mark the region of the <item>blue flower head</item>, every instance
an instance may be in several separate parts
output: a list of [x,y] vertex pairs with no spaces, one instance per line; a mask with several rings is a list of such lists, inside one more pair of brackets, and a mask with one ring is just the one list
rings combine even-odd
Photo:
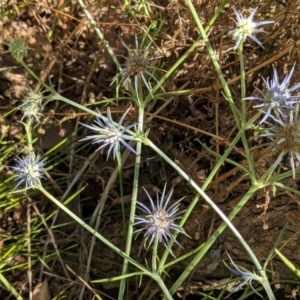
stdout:
[[44,172],[48,170],[48,169],[43,167],[45,160],[46,159],[41,159],[40,154],[35,155],[34,153],[30,153],[28,157],[17,157],[16,162],[16,166],[12,166],[11,168],[15,170],[16,174],[15,177],[18,182],[15,188],[16,189],[20,184],[25,183],[25,190],[32,188],[41,184],[40,181],[41,178],[46,178],[41,174]]
[[280,84],[279,79],[278,73],[275,67],[273,65],[273,70],[274,74],[272,80],[262,78],[266,86],[265,93],[256,87],[261,96],[254,96],[245,98],[244,100],[258,100],[263,103],[253,106],[255,108],[262,108],[265,112],[260,124],[266,121],[267,118],[270,117],[272,112],[274,112],[274,117],[279,118],[286,119],[287,115],[286,110],[294,110],[293,105],[298,102],[300,96],[292,95],[290,94],[300,87],[300,83],[295,84],[291,87],[289,87],[292,76],[296,66],[295,62],[290,72],[284,79]]
[[256,292],[252,285],[252,281],[255,280],[262,282],[263,278],[260,276],[259,276],[256,274],[246,270],[244,271],[239,268],[233,261],[229,255],[227,252],[227,254],[231,263],[231,265],[235,268],[230,268],[224,261],[224,263],[229,270],[234,274],[243,278],[243,279],[230,293],[226,298],[230,296],[232,294],[238,291],[243,288],[246,284],[249,284],[253,291],[261,297],[263,297],[261,295]]
[[253,19],[258,7],[256,7],[249,16],[250,17],[245,17],[241,14],[235,9],[234,10],[235,16],[236,14],[236,28],[231,30],[230,30],[228,34],[233,36],[233,39],[236,40],[235,47],[235,49],[242,43],[246,41],[247,37],[249,37],[255,42],[262,47],[263,47],[261,42],[256,38],[254,34],[260,32],[265,32],[264,30],[260,29],[257,28],[261,26],[273,23],[273,21],[266,21],[254,22]]
[[141,202],[137,202],[139,209],[146,215],[142,217],[138,216],[135,217],[136,221],[133,225],[137,225],[142,224],[144,227],[137,230],[134,232],[146,231],[145,236],[145,244],[149,238],[150,240],[148,246],[148,248],[157,236],[159,242],[162,242],[165,246],[171,252],[167,245],[169,239],[172,239],[179,247],[180,245],[177,240],[173,237],[172,231],[176,231],[188,236],[184,230],[178,225],[173,222],[177,219],[181,217],[178,216],[184,211],[178,211],[181,199],[176,202],[168,207],[169,202],[172,196],[173,189],[166,198],[166,183],[160,198],[158,193],[157,196],[157,201],[155,205],[153,201],[146,189],[145,190],[151,204],[151,208],[149,208]]
[[130,106],[123,115],[116,126],[114,122],[113,122],[109,107],[107,110],[107,118],[103,117],[103,115],[98,110],[99,117],[96,117],[95,124],[91,125],[84,124],[80,123],[82,125],[96,133],[96,134],[83,138],[81,141],[89,140],[93,140],[93,144],[103,144],[96,151],[102,150],[108,146],[107,161],[109,157],[112,150],[114,160],[120,148],[120,145],[122,145],[131,151],[136,154],[136,152],[126,141],[135,139],[130,135],[126,134],[126,131],[135,126],[135,124],[131,124],[124,128],[122,124],[126,116],[130,109]]

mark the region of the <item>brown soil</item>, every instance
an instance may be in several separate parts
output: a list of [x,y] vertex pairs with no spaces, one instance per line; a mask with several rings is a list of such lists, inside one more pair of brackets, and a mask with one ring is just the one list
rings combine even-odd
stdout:
[[[14,1],[0,1],[0,45],[7,51],[6,43],[16,35],[27,37],[30,49],[25,59],[27,64],[47,83],[49,77],[57,92],[74,101],[83,104],[98,103],[94,107],[104,110],[106,100],[115,97],[116,89],[109,84],[116,73],[115,65],[76,1],[43,0],[39,1],[25,1],[21,4]],[[228,104],[221,91],[219,81],[204,44],[199,41],[199,46],[174,73],[164,86],[165,91],[191,90],[184,95],[165,99],[168,104],[159,114],[154,113],[162,104],[162,100],[156,100],[147,107],[147,115],[156,114],[150,125],[150,138],[200,185],[205,179],[217,161],[198,142],[203,142],[215,151],[222,153],[236,132],[234,119]],[[272,74],[272,64],[276,64],[279,74],[286,74],[295,61],[299,66],[300,25],[299,21],[300,1],[266,1],[251,7],[250,1],[238,1],[232,0],[209,31],[209,38],[218,56],[236,102],[240,104],[239,67],[238,55],[233,49],[234,42],[226,34],[228,28],[234,26],[233,6],[247,15],[257,5],[260,9],[255,18],[265,15],[275,21],[274,28],[259,37],[265,48],[259,47],[250,40],[245,43],[245,68],[247,72],[247,94],[251,94],[256,86],[262,88],[261,76],[266,78]],[[277,190],[274,196],[272,189],[265,189],[254,195],[233,222],[261,262],[265,260],[284,226],[289,225],[280,246],[282,253],[300,267],[299,234],[299,197],[282,190]],[[86,115],[63,103],[54,101],[45,106],[44,116],[36,129],[37,140],[35,147],[37,151],[45,152],[69,136],[68,142],[59,147],[51,157],[52,162],[61,161],[50,173],[46,186],[57,198],[61,197],[68,185],[95,149],[91,147],[79,148],[73,156],[69,155],[84,133],[78,122],[90,122]],[[37,295],[37,300],[56,295],[65,288],[67,292],[60,299],[78,299],[82,284],[79,278],[84,276],[91,239],[90,235],[76,225],[65,214],[59,213],[57,220],[53,233],[63,260],[68,267],[68,278],[54,253],[52,243],[48,244],[46,251],[51,255],[45,261],[50,268],[41,273],[42,263],[36,262],[33,266],[33,285]],[[164,1],[149,2],[150,13],[158,20],[166,20],[155,37],[154,54],[161,57],[155,63],[168,70],[180,56],[187,51],[199,34],[184,1]],[[228,228],[215,243],[178,292],[177,297],[185,297],[199,290],[206,290],[231,275],[221,260],[227,260],[226,250],[236,263],[252,270],[252,264],[242,247]],[[126,55],[126,51],[120,42],[119,35],[129,45],[134,44],[134,33],[141,33],[142,24],[148,26],[151,20],[141,12],[134,17],[121,11],[122,0],[102,1],[84,1],[116,55]],[[94,213],[107,182],[116,164],[99,153],[72,192],[87,184],[84,191],[67,206],[88,223]],[[7,52],[0,56],[0,107],[2,115],[19,105],[27,85],[38,91],[39,86]],[[174,199],[185,197],[182,206],[187,207],[196,193],[169,167],[149,149],[144,148],[140,180],[141,184],[153,184],[161,190],[165,182],[175,186]],[[249,180],[239,171],[229,164],[225,164],[206,192],[227,215],[249,188]],[[174,249],[174,255],[179,256],[204,243],[222,221],[200,200],[184,228],[191,237],[178,236],[183,248]],[[109,198],[104,208],[99,232],[124,251],[122,216],[118,205],[111,206],[111,200],[119,197],[119,184],[117,179],[111,187]],[[0,252],[6,244],[15,243],[13,237],[26,232],[26,221],[27,198],[22,205],[17,203],[0,214],[0,236],[7,234],[12,238],[0,241]],[[94,249],[90,279],[118,276],[121,272],[122,260],[118,255],[98,241]],[[145,299],[162,299],[156,284],[144,277],[140,288],[138,278],[130,281],[131,300],[143,295]],[[24,135],[23,128],[17,121],[21,119],[21,112],[17,111],[10,119],[1,119],[1,126],[12,125],[5,141],[16,144],[12,160],[22,147],[18,143]],[[49,227],[52,221],[46,218],[55,208],[38,194],[34,192],[30,197],[32,220],[42,213]],[[5,274],[14,287],[24,295],[28,295],[28,283],[27,270],[20,267]],[[207,24],[221,1],[217,0],[194,1],[203,24]],[[94,285],[87,281],[104,299],[117,299],[119,281]],[[298,280],[275,256],[269,268],[274,279]],[[130,194],[134,168],[134,155],[130,155],[124,166],[124,188],[126,194]],[[143,263],[151,258],[151,251],[144,252],[141,234],[134,242],[132,257]],[[168,270],[170,276],[165,278],[167,286],[171,286],[191,260],[187,259]],[[35,238],[43,243],[32,247],[32,257],[42,256],[47,235],[45,227]],[[296,286],[288,287],[282,284],[277,299],[287,299],[297,295]],[[128,100],[110,103],[115,118],[130,105]],[[241,163],[245,157],[240,143],[232,153],[231,159]],[[17,266],[28,260],[24,249],[8,265]],[[261,160],[257,157],[257,172],[261,174],[270,164],[269,159]],[[285,181],[286,186],[297,187],[299,176],[295,180]],[[8,294],[0,284],[1,299],[11,299]],[[293,78],[294,82],[300,82],[300,72],[297,66]],[[93,292],[86,287],[84,299],[92,299]],[[136,121],[137,112],[133,107],[128,117]],[[252,131],[249,135],[250,146],[255,144]],[[252,103],[248,103],[249,116],[253,115]],[[216,135],[223,139],[217,139],[211,136]],[[135,9],[135,0],[131,5]]]

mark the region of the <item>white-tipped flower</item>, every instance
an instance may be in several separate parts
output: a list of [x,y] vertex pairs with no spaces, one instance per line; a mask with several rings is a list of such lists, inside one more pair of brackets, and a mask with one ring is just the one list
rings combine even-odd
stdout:
[[126,141],[135,139],[130,135],[126,134],[126,131],[135,126],[135,124],[128,125],[127,127],[123,128],[122,124],[126,116],[130,109],[129,107],[121,118],[117,125],[114,124],[109,107],[107,110],[107,118],[103,117],[103,115],[98,110],[99,117],[96,117],[94,122],[97,124],[90,125],[79,123],[97,133],[95,135],[88,136],[81,140],[82,141],[89,140],[93,140],[93,144],[102,144],[96,151],[102,150],[108,146],[107,161],[109,157],[112,150],[114,159],[117,155],[119,149],[121,144],[122,145],[131,151],[136,154],[136,152]]
[[272,110],[274,113],[274,117],[286,119],[287,118],[287,114],[285,110],[290,110],[294,109],[293,104],[297,103],[299,99],[299,96],[291,95],[291,93],[300,87],[300,83],[296,84],[289,88],[291,78],[295,69],[295,62],[290,72],[284,79],[280,84],[279,79],[278,73],[275,67],[273,66],[274,75],[272,80],[262,78],[266,86],[265,92],[262,91],[256,87],[256,88],[262,96],[254,96],[245,98],[244,100],[258,100],[263,102],[252,107],[257,108],[261,108],[265,110],[265,114],[260,122],[260,124],[264,122],[267,118],[271,116]]
[[254,22],[253,19],[258,7],[256,7],[248,17],[246,17],[241,14],[235,9],[234,10],[236,17],[236,28],[231,30],[230,30],[228,34],[233,36],[233,39],[236,40],[235,49],[242,43],[249,37],[255,42],[262,47],[263,47],[261,42],[253,35],[259,32],[265,32],[264,30],[257,28],[263,25],[265,25],[273,23],[273,21],[266,21]]
[[167,199],[165,199],[166,195],[166,183],[160,198],[158,193],[157,196],[157,201],[155,205],[153,201],[146,189],[145,190],[151,205],[151,207],[149,208],[141,202],[137,202],[139,209],[146,215],[142,217],[138,216],[135,217],[136,223],[135,221],[134,225],[143,225],[143,227],[134,232],[139,232],[145,230],[146,232],[144,236],[145,238],[145,244],[149,238],[148,248],[157,236],[159,242],[162,242],[168,249],[167,244],[171,238],[177,245],[181,246],[178,242],[174,237],[172,233],[173,231],[181,233],[187,235],[183,229],[183,228],[176,224],[175,225],[175,220],[181,217],[178,216],[185,211],[178,211],[181,199],[176,202],[168,207],[169,202],[172,196],[173,190],[168,195]]
[[41,184],[40,181],[41,178],[46,178],[43,176],[43,172],[47,171],[48,169],[43,167],[45,160],[46,159],[41,159],[40,154],[35,155],[34,153],[30,153],[28,157],[17,157],[16,162],[16,166],[12,166],[11,168],[15,170],[16,174],[15,177],[18,182],[15,188],[16,189],[20,184],[25,183],[25,190],[32,188]]
[[33,120],[33,118],[37,121],[39,121],[39,117],[44,116],[40,113],[43,109],[43,101],[45,97],[40,93],[38,93],[34,92],[31,88],[28,88],[28,90],[22,104],[21,103],[20,109],[23,113],[21,120],[22,121],[25,117],[31,119],[29,120]]

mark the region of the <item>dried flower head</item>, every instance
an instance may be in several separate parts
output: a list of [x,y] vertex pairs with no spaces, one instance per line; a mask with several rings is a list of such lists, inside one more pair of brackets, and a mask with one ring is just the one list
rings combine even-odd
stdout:
[[116,126],[114,123],[109,108],[107,110],[107,119],[102,115],[98,109],[99,117],[96,117],[95,121],[96,125],[88,125],[80,123],[82,125],[91,130],[96,132],[97,134],[86,137],[79,141],[93,140],[93,144],[102,144],[96,151],[102,150],[109,145],[107,156],[107,160],[108,159],[112,150],[113,150],[113,158],[117,157],[117,153],[120,148],[120,143],[125,147],[131,151],[136,154],[136,151],[125,141],[130,140],[135,140],[131,135],[126,134],[126,131],[135,126],[135,124],[131,124],[124,128],[122,124],[126,116],[130,109],[130,106],[123,115]]
[[142,224],[144,227],[137,230],[135,232],[146,230],[145,237],[145,244],[149,238],[150,240],[148,246],[148,248],[157,236],[159,242],[163,242],[163,243],[168,249],[167,244],[169,239],[172,239],[176,244],[180,246],[177,240],[173,237],[172,231],[176,231],[187,235],[183,229],[178,225],[173,222],[180,217],[179,216],[183,211],[178,212],[181,199],[176,202],[169,207],[168,206],[170,200],[172,196],[173,190],[169,193],[166,199],[166,183],[160,198],[158,193],[156,206],[146,189],[145,191],[151,204],[151,208],[149,208],[142,203],[137,201],[138,208],[146,215],[142,217],[136,216],[135,218],[137,222],[134,223],[134,225]]
[[249,17],[245,17],[241,14],[235,9],[234,8],[234,12],[236,16],[236,28],[231,30],[230,30],[228,34],[233,36],[233,39],[236,40],[235,49],[242,43],[245,42],[246,38],[249,37],[255,42],[262,47],[263,47],[261,42],[254,36],[255,33],[260,32],[265,32],[264,30],[260,29],[257,28],[260,27],[260,26],[273,23],[273,21],[266,21],[254,22],[253,19],[258,7],[256,7],[252,12]]
[[23,113],[23,115],[21,119],[21,121],[26,117],[30,119],[31,120],[33,120],[33,117],[37,122],[41,116],[44,116],[39,112],[43,110],[43,101],[44,97],[41,93],[37,93],[35,92],[29,87],[28,89],[24,100],[20,107]]
[[263,297],[261,295],[256,292],[252,285],[252,280],[256,280],[260,282],[263,280],[262,277],[259,276],[247,270],[243,271],[235,264],[231,258],[228,253],[227,254],[234,269],[229,267],[224,261],[224,263],[229,270],[234,274],[242,277],[243,279],[243,281],[234,288],[226,298],[230,296],[232,294],[240,290],[244,285],[249,284],[253,291],[261,297]]
[[295,158],[300,162],[300,122],[297,111],[290,111],[289,118],[285,120],[275,118],[271,118],[278,123],[275,125],[268,123],[270,126],[267,133],[260,135],[262,137],[267,137],[271,139],[271,141],[267,143],[260,145],[260,147],[265,146],[271,146],[270,151],[266,154],[276,157],[276,159],[272,166],[273,166],[274,170],[284,158],[287,155],[289,155],[289,159],[293,174],[293,178],[295,179]]
[[260,122],[260,124],[264,122],[270,116],[272,111],[274,112],[276,118],[286,118],[286,110],[293,110],[293,104],[297,103],[299,99],[299,96],[294,96],[290,94],[300,87],[300,83],[298,83],[293,86],[289,88],[291,78],[295,69],[295,62],[290,72],[284,79],[282,83],[279,83],[279,78],[278,73],[275,67],[273,66],[274,75],[272,80],[262,78],[266,86],[265,92],[262,91],[256,87],[256,88],[263,97],[256,96],[248,97],[243,100],[258,100],[263,102],[263,103],[253,106],[255,108],[264,108],[265,112],[264,116]]
[[140,49],[138,43],[137,36],[135,35],[136,48],[134,49],[129,48],[123,40],[121,40],[122,45],[126,48],[128,52],[128,56],[122,56],[125,60],[122,71],[118,75],[120,78],[120,84],[124,86],[127,82],[132,76],[134,79],[134,86],[136,93],[138,90],[139,80],[142,80],[150,94],[152,94],[151,87],[148,82],[146,77],[150,76],[149,77],[156,81],[156,83],[159,83],[158,79],[151,73],[151,70],[159,70],[163,71],[162,69],[155,67],[151,65],[151,61],[160,58],[158,57],[153,57],[149,56],[149,49],[151,42],[147,45],[145,49]]
[[14,166],[10,167],[16,171],[16,173],[15,177],[18,182],[15,188],[15,189],[21,184],[25,181],[25,190],[32,188],[41,184],[40,181],[41,178],[46,178],[41,174],[49,169],[43,167],[44,163],[46,159],[41,159],[41,158],[40,154],[35,155],[35,154],[31,152],[28,157],[17,157],[16,162],[16,166]]

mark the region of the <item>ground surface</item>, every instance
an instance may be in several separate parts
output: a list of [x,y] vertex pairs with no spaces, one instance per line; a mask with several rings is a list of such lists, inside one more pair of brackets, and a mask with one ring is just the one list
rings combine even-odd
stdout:
[[[5,44],[15,35],[26,37],[30,48],[25,59],[28,65],[45,81],[50,77],[57,92],[78,103],[88,103],[103,110],[107,99],[115,97],[116,89],[109,84],[117,72],[114,64],[76,1],[25,1],[21,4],[14,1],[5,1],[0,8],[0,45],[7,51]],[[165,84],[165,90],[172,91],[185,89],[190,91],[183,95],[165,99],[166,107],[157,113],[163,102],[157,99],[147,107],[147,112],[156,114],[150,125],[150,137],[168,156],[174,160],[200,185],[217,161],[199,144],[199,140],[221,154],[227,144],[207,134],[217,135],[229,141],[235,129],[234,120],[227,102],[220,91],[217,76],[203,43],[198,46]],[[269,1],[253,4],[248,1],[228,1],[228,5],[209,31],[209,38],[218,56],[236,102],[240,104],[239,66],[237,53],[233,49],[234,42],[226,34],[226,30],[235,25],[232,6],[248,15],[255,6],[259,6],[258,19],[261,14],[275,21],[275,25],[268,30],[269,34],[259,36],[264,45],[264,50],[249,40],[245,43],[245,66],[247,73],[247,91],[250,96],[254,85],[262,87],[261,76],[267,78],[272,72],[272,64],[276,65],[281,74],[286,74],[294,62],[300,63],[300,1]],[[279,189],[274,197],[271,190],[263,190],[253,197],[234,220],[234,224],[248,242],[261,261],[265,259],[285,224],[289,224],[281,246],[282,252],[300,266],[299,231],[299,198]],[[86,147],[77,151],[73,156],[69,154],[85,132],[77,130],[79,121],[88,122],[86,116],[73,108],[59,102],[51,102],[46,106],[42,120],[37,126],[37,141],[34,148],[44,153],[69,136],[68,142],[59,147],[51,159],[63,161],[55,169],[49,184],[54,193],[59,197],[85,161],[96,148]],[[154,37],[153,53],[160,58],[155,62],[167,71],[181,55],[185,53],[199,34],[184,1],[149,1],[149,9],[158,21],[157,28],[150,32]],[[125,4],[120,0],[105,1],[84,1],[114,52],[119,55],[126,55],[126,51],[119,40],[120,35],[129,46],[134,43],[134,33],[143,34],[142,25],[149,26],[151,20],[140,12],[134,17],[119,10]],[[251,265],[242,248],[230,231],[226,230],[194,271],[177,295],[193,294],[193,290],[205,290],[230,275],[222,261],[226,256],[226,251],[230,252],[237,263],[251,269]],[[77,188],[89,184],[80,196],[74,199],[69,207],[88,222],[91,218],[116,163],[99,154],[77,184]],[[64,214],[60,213],[57,220],[53,231],[64,262],[77,274],[83,274],[90,241],[90,237],[70,221]],[[27,85],[38,90],[37,83],[6,53],[0,56],[0,109],[2,115],[17,106]],[[224,165],[206,192],[225,213],[230,212],[249,187],[247,179],[230,165]],[[195,195],[194,191],[153,153],[145,148],[140,180],[142,184],[150,183],[161,189],[166,181],[175,187],[175,199],[184,197],[183,206],[187,206]],[[175,250],[176,256],[189,251],[204,242],[221,221],[201,200],[184,227],[192,239],[182,236],[178,238],[184,249]],[[42,280],[47,279],[51,296],[66,288],[68,297],[58,299],[77,299],[81,285],[69,283],[76,278],[73,273],[68,280],[56,258],[48,257],[47,262],[51,269],[41,275],[41,263],[35,263],[33,270],[34,287]],[[94,279],[119,275],[122,261],[113,251],[97,242],[94,252],[90,277]],[[122,223],[119,207],[106,203],[100,233],[123,250]],[[18,205],[0,214],[1,235],[16,236],[26,229],[22,224],[26,221],[26,205]],[[6,142],[15,143],[21,141],[24,131],[17,121],[22,117],[18,110],[10,120],[1,119],[1,126],[6,126],[8,121],[13,123]],[[203,23],[207,24],[221,0],[208,1],[194,1]],[[9,279],[19,291],[27,284],[27,271],[19,267],[9,274]],[[113,299],[117,297],[118,286],[118,282],[92,286],[102,293],[104,299]],[[130,193],[133,173],[134,157],[129,156],[124,167],[124,185],[126,193]],[[297,279],[275,258],[272,262],[273,274],[282,279]],[[38,195],[32,194],[32,200],[46,219],[54,208]],[[172,268],[166,281],[172,283],[187,265],[188,259]],[[151,254],[141,254],[142,238],[138,237],[133,248],[132,256],[142,261]],[[122,112],[130,105],[128,100],[110,103],[114,114]],[[148,290],[157,288],[148,281],[139,289],[137,281],[131,284],[137,298],[141,295],[146,284]],[[239,162],[243,162],[243,151],[239,144],[231,158]],[[112,186],[109,199],[117,199],[119,183],[115,181]],[[268,160],[260,161],[257,156],[257,171],[263,171],[268,165]],[[33,248],[34,255],[41,255],[45,247],[43,243]],[[37,240],[45,242],[47,235],[42,229],[36,236]],[[19,265],[26,255],[23,251],[11,265]],[[300,70],[297,66],[292,81],[300,82]],[[299,182],[299,177],[284,183],[295,188]],[[286,287],[279,297],[289,297],[292,293]],[[132,107],[129,117],[135,121],[137,113]],[[0,288],[1,300],[9,296]],[[53,253],[52,246],[48,245],[48,254]],[[91,299],[90,291],[86,291],[86,299]],[[254,114],[249,103],[249,116]],[[12,237],[4,243],[14,243]],[[152,299],[160,299],[159,293]],[[37,216],[33,209],[32,219]],[[249,140],[253,138],[249,132]]]

